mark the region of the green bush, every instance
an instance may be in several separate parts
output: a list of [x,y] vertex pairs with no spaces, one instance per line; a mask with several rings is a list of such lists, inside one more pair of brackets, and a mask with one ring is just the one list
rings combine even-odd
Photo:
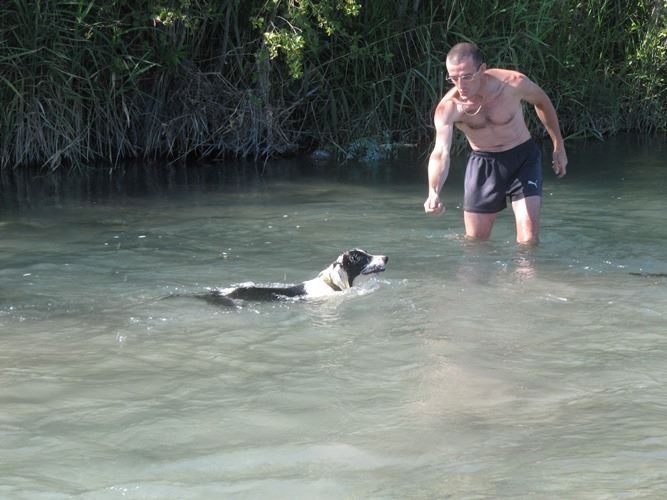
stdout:
[[[425,150],[432,139],[432,110],[445,89],[443,58],[451,44],[464,40],[475,41],[485,52],[490,64],[519,69],[541,85],[554,100],[565,134],[571,137],[604,137],[623,130],[663,134],[667,128],[667,1],[643,0],[622,3],[605,0],[446,0],[363,2],[356,0],[218,0],[172,0],[152,3],[150,8],[128,0],[9,0],[0,5],[0,97],[4,111],[0,128],[0,167],[113,165],[132,159],[181,161],[206,157],[273,157],[324,146],[346,157],[358,153],[379,159],[402,144],[420,144]],[[539,124],[532,118],[529,124],[539,134]]]

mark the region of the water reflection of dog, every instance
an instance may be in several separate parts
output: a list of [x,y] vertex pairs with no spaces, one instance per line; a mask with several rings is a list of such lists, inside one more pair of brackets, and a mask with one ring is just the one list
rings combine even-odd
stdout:
[[341,254],[336,260],[312,279],[295,285],[263,286],[251,284],[235,286],[230,288],[210,290],[206,293],[194,296],[203,299],[212,304],[219,305],[234,306],[237,300],[246,301],[268,301],[324,297],[338,293],[350,288],[358,282],[358,278],[373,275],[384,271],[389,257],[382,255],[373,255],[361,249],[351,249]]

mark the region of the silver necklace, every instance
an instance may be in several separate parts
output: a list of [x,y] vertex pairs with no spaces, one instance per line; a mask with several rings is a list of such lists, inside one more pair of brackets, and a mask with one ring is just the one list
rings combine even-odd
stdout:
[[464,110],[466,109],[462,109],[463,113],[468,116],[474,116],[478,114],[482,108],[483,107],[483,103],[482,102],[474,113],[469,113]]

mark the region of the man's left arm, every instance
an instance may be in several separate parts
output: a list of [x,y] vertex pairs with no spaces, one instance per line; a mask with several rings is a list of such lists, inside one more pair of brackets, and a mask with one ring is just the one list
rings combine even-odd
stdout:
[[524,77],[518,87],[521,94],[521,98],[534,106],[537,116],[546,129],[552,141],[553,145],[552,168],[558,177],[563,177],[566,173],[568,161],[556,111],[551,101],[544,91],[536,84],[526,77]]

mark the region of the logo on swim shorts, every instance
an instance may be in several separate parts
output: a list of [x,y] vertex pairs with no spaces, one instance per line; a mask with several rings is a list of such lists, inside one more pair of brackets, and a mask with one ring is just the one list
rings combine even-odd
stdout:
[[527,182],[528,185],[532,185],[537,189],[538,189],[538,185],[537,181],[533,181],[529,180]]

